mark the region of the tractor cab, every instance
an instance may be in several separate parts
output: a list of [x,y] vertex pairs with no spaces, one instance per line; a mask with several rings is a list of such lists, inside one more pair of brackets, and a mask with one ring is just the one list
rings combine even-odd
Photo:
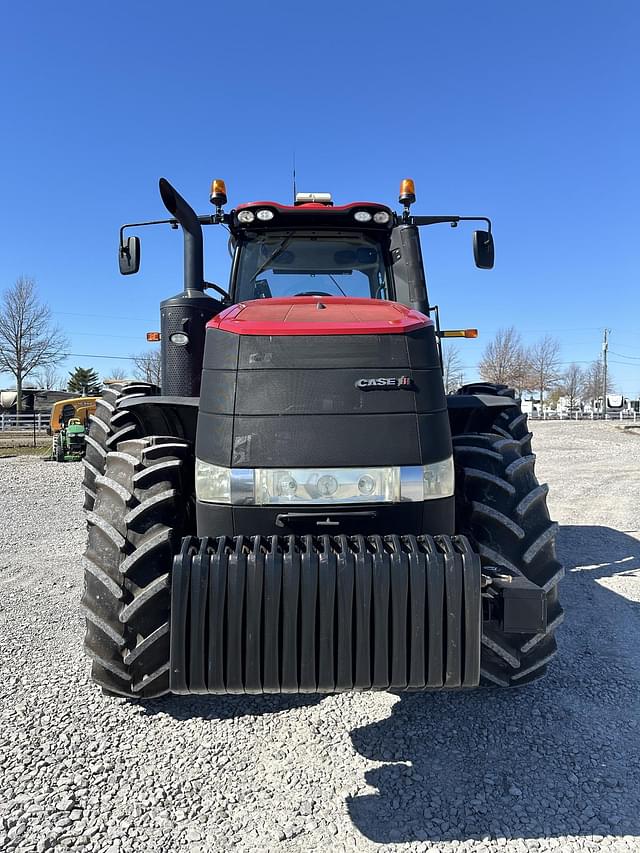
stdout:
[[271,202],[257,202],[239,206],[232,214],[231,231],[235,253],[230,291],[236,302],[256,299],[307,296],[325,296],[393,299],[393,281],[390,252],[390,235],[394,215],[387,207],[371,203],[354,203],[335,208],[329,193],[298,193],[293,207]]
[[[413,180],[403,179],[398,199],[404,210],[400,214],[384,204],[366,201],[335,205],[330,193],[298,193],[292,206],[267,200],[240,204],[229,212],[222,210],[228,201],[224,180],[213,180],[209,199],[217,211],[212,215],[198,215],[164,177],[159,181],[160,195],[172,219],[135,224],[135,226],[165,224],[182,228],[184,239],[184,291],[161,302],[161,331],[152,333],[148,340],[161,341],[161,383],[163,395],[195,398],[200,394],[207,322],[231,305],[257,300],[307,298],[369,299],[396,303],[429,317],[433,312],[428,296],[418,227],[446,223],[454,227],[464,221],[483,221],[488,229],[473,232],[474,259],[478,268],[489,269],[493,267],[494,253],[490,219],[482,216],[413,216],[410,209],[416,198]],[[229,231],[233,260],[228,288],[205,281],[202,228],[211,225],[222,225]],[[119,264],[122,275],[136,273],[140,266],[140,238],[133,236],[125,238],[125,230],[133,224],[120,228]],[[436,345],[442,336],[473,336],[462,330],[441,333],[435,309]]]

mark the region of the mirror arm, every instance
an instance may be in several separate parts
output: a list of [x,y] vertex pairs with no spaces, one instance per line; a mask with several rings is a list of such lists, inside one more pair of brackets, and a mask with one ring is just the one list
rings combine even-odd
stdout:
[[179,223],[174,219],[168,219],[166,220],[158,220],[124,224],[119,228],[119,236],[120,250],[121,252],[125,251],[124,236],[124,232],[127,228],[161,224],[169,224],[173,229],[177,229]]
[[215,213],[217,214],[203,215],[198,215],[198,218],[201,225],[210,225],[219,224],[228,225],[232,223],[232,215],[225,213]]
[[[122,225],[119,230],[119,242],[121,251],[125,251],[124,234],[125,229],[135,227],[164,224],[169,224],[172,229],[177,229],[179,225],[178,220],[174,219],[166,219],[164,220],[157,220],[141,222],[129,223]],[[231,221],[231,217],[225,213],[222,218],[219,218],[215,215],[202,215],[198,216],[200,223],[204,225],[226,223]]]
[[493,227],[491,221],[488,217],[480,216],[411,216],[410,220],[412,224],[417,226],[438,224],[445,223],[449,223],[452,227],[456,227],[460,221],[481,221],[487,223],[487,229],[490,234]]
[[204,284],[205,289],[212,289],[214,290],[223,296],[223,298],[230,301],[230,297],[229,293],[222,288],[215,284],[205,281]]

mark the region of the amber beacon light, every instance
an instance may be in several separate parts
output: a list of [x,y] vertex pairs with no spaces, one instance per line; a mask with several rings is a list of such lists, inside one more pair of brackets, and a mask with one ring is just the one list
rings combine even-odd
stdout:
[[407,178],[401,181],[400,185],[399,202],[408,207],[416,201],[415,188],[414,180]]
[[211,184],[210,197],[210,202],[217,207],[221,207],[227,203],[227,195],[225,182],[221,179],[214,179]]

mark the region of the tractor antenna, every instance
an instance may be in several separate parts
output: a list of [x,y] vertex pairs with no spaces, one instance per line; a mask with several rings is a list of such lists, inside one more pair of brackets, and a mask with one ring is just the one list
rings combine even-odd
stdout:
[[295,150],[293,153],[293,201],[295,205],[296,199],[296,173],[295,154]]

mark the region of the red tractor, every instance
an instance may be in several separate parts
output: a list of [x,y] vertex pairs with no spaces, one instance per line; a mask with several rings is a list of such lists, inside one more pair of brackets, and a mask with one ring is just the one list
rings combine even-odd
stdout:
[[[224,182],[212,183],[213,215],[199,216],[164,178],[159,192],[175,226],[184,234],[184,291],[161,302],[162,387],[137,382],[111,386],[98,401],[87,439],[84,486],[89,530],[83,603],[93,678],[106,692],[133,698],[175,693],[331,692],[475,687],[482,682],[518,687],[542,675],[556,650],[554,630],[563,618],[556,587],[563,573],[553,550],[556,526],[548,518],[545,487],[537,483],[526,418],[510,388],[475,383],[445,395],[439,339],[452,334],[472,336],[474,331],[445,332],[428,299],[418,227],[481,218],[487,228],[473,232],[474,260],[481,270],[493,267],[494,252],[490,221],[484,217],[412,216],[413,181],[401,182],[402,214],[370,201],[334,206],[329,194],[299,194],[292,206],[271,202],[244,203],[227,214]],[[204,281],[202,227],[225,225],[230,232],[233,258],[228,290]],[[139,271],[140,239],[126,236],[120,229],[120,271],[126,275]]]

